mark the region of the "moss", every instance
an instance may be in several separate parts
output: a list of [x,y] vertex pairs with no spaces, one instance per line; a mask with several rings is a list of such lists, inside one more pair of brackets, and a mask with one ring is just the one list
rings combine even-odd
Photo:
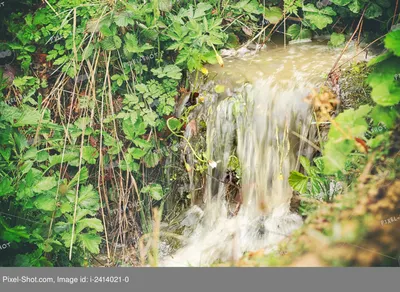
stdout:
[[361,105],[368,104],[373,104],[370,94],[372,89],[367,85],[365,81],[371,71],[366,62],[360,62],[352,65],[348,68],[342,71],[339,80],[339,87],[340,91],[339,95],[340,99],[339,111],[342,112],[347,109],[351,108],[356,109]]

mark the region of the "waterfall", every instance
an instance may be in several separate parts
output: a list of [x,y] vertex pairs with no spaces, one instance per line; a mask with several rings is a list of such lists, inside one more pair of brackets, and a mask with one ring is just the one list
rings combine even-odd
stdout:
[[[204,86],[206,93],[202,113],[207,125],[207,156],[211,162],[207,170],[203,209],[195,205],[189,210],[182,224],[196,224],[192,233],[183,247],[163,260],[162,266],[207,266],[218,261],[237,261],[244,252],[262,249],[267,253],[273,251],[279,242],[287,237],[302,225],[302,218],[297,214],[290,211],[292,191],[288,183],[290,171],[299,169],[299,155],[311,157],[312,149],[307,142],[308,137],[314,135],[315,127],[311,127],[312,111],[304,100],[310,90],[323,81],[322,74],[328,72],[340,51],[329,49],[325,46],[312,44],[302,44],[283,49],[268,50],[255,56],[238,60],[228,60],[225,68],[211,67],[208,84]],[[240,183],[236,185],[229,180],[229,163],[232,158],[238,159],[240,167],[237,173],[230,173],[239,177]],[[224,93],[217,93],[212,90],[216,85],[224,86]],[[226,198],[231,198],[229,192],[233,192],[233,201]]]

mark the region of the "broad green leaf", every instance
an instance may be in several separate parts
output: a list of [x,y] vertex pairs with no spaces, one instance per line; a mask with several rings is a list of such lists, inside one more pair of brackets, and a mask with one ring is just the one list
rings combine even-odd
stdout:
[[53,188],[57,185],[57,182],[55,177],[43,177],[41,180],[36,183],[33,187],[33,191],[36,193],[41,193],[45,191],[51,190]]
[[365,17],[369,19],[373,19],[378,17],[382,15],[383,11],[381,7],[378,5],[374,3],[369,3],[369,4],[365,12]]
[[400,87],[399,83],[395,78],[400,72],[400,58],[391,58],[381,62],[375,66],[373,72],[368,76],[367,82],[372,88],[371,96],[374,101],[379,105],[384,106],[390,106],[398,104],[400,101]]
[[144,157],[143,159],[147,167],[152,168],[159,164],[160,159],[160,155],[158,153],[151,151],[149,151]]
[[392,129],[395,125],[396,121],[399,116],[399,115],[395,108],[390,107],[376,106],[375,106],[371,113],[371,117],[375,126],[380,124],[384,124],[388,129]]
[[307,191],[307,186],[309,179],[310,178],[296,171],[292,171],[290,174],[289,178],[288,180],[291,187],[295,190],[302,194],[305,194]]
[[[208,3],[202,2],[197,5],[196,9],[192,18],[195,19],[201,17],[202,17],[207,14],[205,12],[211,9],[212,7],[213,6]],[[190,15],[189,18],[191,18]]]
[[143,157],[147,152],[139,148],[130,148],[128,151],[131,156],[135,159],[139,159]]
[[83,146],[82,153],[82,157],[86,162],[90,164],[94,164],[96,163],[96,159],[99,157],[99,153],[98,153],[97,149],[91,146]]
[[400,30],[395,30],[391,32],[385,37],[384,42],[386,48],[394,53],[395,55],[400,57]]
[[355,144],[354,140],[348,140],[336,141],[328,140],[324,148],[323,165],[324,163],[324,173],[328,175],[335,174],[338,172],[342,172],[345,173],[345,167],[348,156],[355,148]]
[[28,125],[37,125],[39,121],[41,118],[41,113],[35,109],[28,106],[23,106],[23,110],[22,114],[19,119],[17,119],[13,126],[16,127],[20,127]]
[[331,142],[335,143],[346,139],[345,134],[349,134],[352,137],[364,137],[368,129],[368,125],[365,119],[368,114],[371,110],[373,108],[367,105],[362,105],[357,110],[351,109],[346,110],[340,114],[336,117],[335,121],[338,126],[332,125],[330,130],[328,136]]
[[114,36],[107,37],[100,43],[103,48],[103,49],[108,50],[113,50],[120,49],[121,47],[122,42],[120,38],[118,36],[114,35]]
[[81,232],[82,230],[86,228],[90,228],[95,230],[98,232],[102,232],[103,230],[103,226],[102,221],[96,218],[84,218],[77,222],[76,228],[76,232],[77,234]]
[[175,118],[171,118],[167,120],[168,127],[173,131],[175,132],[180,129],[181,125],[181,122],[177,119]]
[[336,16],[336,12],[334,11],[332,7],[325,7],[322,9],[317,9],[313,4],[309,3],[303,7],[304,15],[305,20],[309,20],[311,24],[316,26],[319,29],[323,29],[329,24],[333,23],[333,21],[332,16]]
[[368,62],[368,66],[372,66],[384,61],[392,57],[393,55],[393,53],[388,51],[375,57]]
[[11,193],[14,192],[14,187],[10,184],[12,184],[12,181],[10,179],[6,178],[1,178],[0,185],[0,197]]
[[95,234],[79,234],[79,239],[85,249],[87,249],[90,253],[97,254],[100,252],[99,247],[100,244],[102,240],[101,237]]
[[134,21],[130,12],[129,12],[123,11],[125,12],[116,13],[114,17],[114,22],[120,27],[125,27],[129,25],[130,24],[134,24]]
[[161,78],[168,77],[173,79],[180,80],[182,77],[181,69],[178,66],[174,65],[168,65],[163,68],[152,69],[151,71],[159,78]]
[[332,33],[330,40],[330,45],[334,46],[332,47],[337,47],[343,44],[344,44],[345,40],[345,36],[344,34],[334,33],[336,32]]
[[35,207],[41,210],[48,211],[54,211],[56,207],[56,201],[53,195],[40,195],[34,202]]
[[50,163],[49,167],[56,166],[54,165],[61,164],[62,161],[64,164],[70,162],[74,160],[79,159],[79,153],[78,153],[68,152],[70,153],[65,153],[64,156],[62,154],[58,155],[53,155],[49,157],[49,161]]
[[301,25],[295,24],[293,24],[288,28],[287,33],[290,37],[292,40],[303,39],[311,39],[312,35],[312,34],[311,30],[300,26]]
[[272,7],[268,8],[265,8],[264,14],[264,18],[268,20],[270,23],[274,24],[278,23],[283,16],[283,13],[281,8],[277,7]]
[[161,185],[153,183],[153,184],[148,185],[141,190],[142,193],[148,194],[155,200],[161,200],[164,196],[163,190]]
[[84,209],[95,211],[97,211],[100,207],[99,201],[99,197],[96,191],[94,190],[92,185],[88,185],[86,186],[82,186],[80,189],[79,196],[79,200],[78,202],[80,207]]
[[361,12],[361,8],[362,9],[364,4],[365,4],[363,0],[354,0],[349,4],[348,8],[354,13],[358,13]]

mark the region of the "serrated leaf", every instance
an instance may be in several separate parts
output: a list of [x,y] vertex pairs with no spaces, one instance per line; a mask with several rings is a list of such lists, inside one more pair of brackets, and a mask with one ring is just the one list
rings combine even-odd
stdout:
[[142,193],[149,194],[153,199],[157,200],[161,200],[164,196],[163,190],[161,185],[153,183],[153,184],[148,185],[141,190]]
[[382,15],[383,11],[381,7],[378,5],[374,3],[369,3],[369,4],[365,12],[365,17],[369,19],[372,19],[377,18]]
[[40,195],[34,202],[35,207],[41,210],[48,211],[54,211],[56,206],[56,201],[53,195]]
[[79,237],[80,242],[81,242],[83,247],[89,251],[90,253],[97,254],[100,252],[99,246],[102,240],[101,237],[95,234],[80,234]]
[[147,167],[152,168],[159,164],[160,159],[160,155],[157,153],[150,151],[144,156],[144,158],[143,159]]
[[99,197],[96,191],[94,190],[92,185],[88,185],[86,186],[82,186],[79,193],[79,198],[78,202],[80,207],[87,210],[96,211],[98,210],[100,206],[99,201]]
[[0,197],[11,193],[14,192],[14,187],[10,184],[12,184],[12,181],[10,179],[6,178],[2,178],[0,182]]
[[98,153],[97,149],[91,146],[83,146],[82,153],[82,157],[86,162],[90,164],[94,164],[96,163],[96,159],[99,157],[99,153]]
[[83,229],[88,228],[96,230],[98,232],[102,232],[103,230],[103,226],[102,221],[96,218],[84,218],[80,220],[77,223],[76,228],[76,232],[77,234],[81,232]]
[[130,155],[135,159],[139,159],[143,157],[147,152],[139,148],[131,148],[128,150]]
[[313,4],[309,3],[303,7],[304,14],[304,18],[310,21],[312,25],[314,25],[319,29],[323,29],[329,24],[333,23],[333,20],[331,16],[336,16],[336,12],[331,8],[333,7],[325,7],[322,9],[317,9]]
[[43,177],[41,180],[36,183],[33,187],[33,191],[36,193],[41,193],[45,191],[51,190],[53,188],[57,185],[57,181],[56,181],[55,177]]

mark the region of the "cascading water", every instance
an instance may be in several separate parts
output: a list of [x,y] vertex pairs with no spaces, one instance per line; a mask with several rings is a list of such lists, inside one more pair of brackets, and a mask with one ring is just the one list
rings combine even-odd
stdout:
[[[224,68],[215,67],[209,68],[209,82],[205,87],[224,86],[224,93],[218,94],[211,90],[205,95],[205,102],[199,116],[203,115],[207,125],[207,155],[211,162],[207,173],[204,199],[205,205],[203,209],[197,206],[191,207],[181,225],[195,225],[194,230],[183,247],[162,261],[163,266],[207,266],[217,261],[236,261],[244,252],[264,249],[266,253],[274,250],[278,242],[287,237],[302,225],[302,217],[289,211],[292,191],[288,183],[290,171],[299,169],[299,155],[310,156],[312,149],[305,141],[313,129],[311,125],[312,115],[308,106],[304,101],[310,90],[323,80],[322,74],[328,72],[340,52],[321,45],[304,44],[291,46],[287,49],[268,50],[246,59],[227,61]],[[233,186],[226,179],[229,163],[232,157],[237,157],[240,165],[240,190],[233,187],[236,198],[240,198],[242,202],[240,209],[232,205],[227,198]]]

